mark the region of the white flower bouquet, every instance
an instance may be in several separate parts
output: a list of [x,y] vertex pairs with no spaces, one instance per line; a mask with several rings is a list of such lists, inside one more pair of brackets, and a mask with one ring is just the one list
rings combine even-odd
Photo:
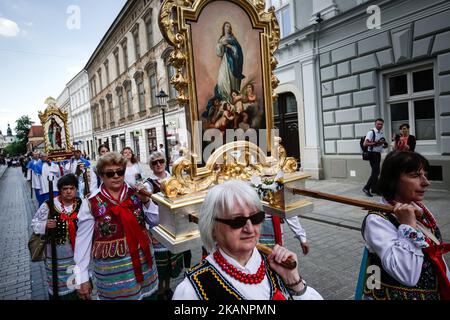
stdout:
[[252,186],[256,191],[261,200],[269,202],[269,204],[274,205],[279,205],[283,202],[284,194],[284,172],[280,171],[274,178],[262,178],[259,176],[252,176],[250,180]]

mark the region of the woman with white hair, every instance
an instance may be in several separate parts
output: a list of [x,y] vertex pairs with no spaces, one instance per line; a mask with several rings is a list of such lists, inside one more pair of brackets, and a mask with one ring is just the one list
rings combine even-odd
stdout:
[[276,245],[269,256],[262,255],[256,248],[260,234],[260,229],[265,216],[260,200],[255,190],[245,182],[234,180],[215,186],[209,191],[201,208],[199,220],[199,228],[204,247],[211,253],[198,265],[187,272],[186,277],[176,289],[173,300],[227,300],[231,299],[244,300],[282,300],[293,299],[297,300],[316,299],[322,299],[321,295],[307,285],[300,275],[298,268],[288,269],[279,264],[289,258],[297,260],[296,254],[283,247]]

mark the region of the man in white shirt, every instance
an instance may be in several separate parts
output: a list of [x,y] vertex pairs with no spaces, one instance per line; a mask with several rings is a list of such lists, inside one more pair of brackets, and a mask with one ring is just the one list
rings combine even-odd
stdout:
[[61,174],[59,167],[55,162],[49,161],[47,153],[42,153],[41,156],[42,165],[40,178],[41,180],[41,185],[40,194],[43,201],[49,200],[49,177],[52,181],[54,197],[58,195],[57,183]]
[[77,166],[80,161],[81,163],[81,156],[82,154],[80,150],[76,150],[75,149],[73,158],[66,164],[64,168],[65,174],[69,174],[70,173],[75,174],[76,172]]
[[372,192],[378,193],[377,189],[378,179],[380,172],[381,154],[384,149],[388,147],[388,144],[385,138],[382,130],[384,123],[383,119],[380,118],[375,121],[375,127],[367,133],[364,143],[364,147],[368,147],[368,150],[370,154],[370,158],[371,174],[366,184],[362,190],[368,197],[373,197]]

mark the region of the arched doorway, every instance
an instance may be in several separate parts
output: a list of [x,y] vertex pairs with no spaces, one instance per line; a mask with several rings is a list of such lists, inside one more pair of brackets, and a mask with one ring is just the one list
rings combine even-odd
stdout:
[[278,99],[274,103],[273,107],[274,113],[274,127],[279,130],[280,137],[282,138],[282,144],[285,148],[289,157],[294,157],[300,164],[300,147],[299,136],[298,115],[297,102],[294,93],[289,92],[279,94]]

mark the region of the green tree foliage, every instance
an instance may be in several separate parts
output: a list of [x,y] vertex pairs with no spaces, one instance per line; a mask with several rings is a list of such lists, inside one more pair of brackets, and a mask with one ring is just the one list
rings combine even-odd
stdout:
[[17,156],[26,153],[26,145],[25,143],[25,149],[20,141],[15,141],[7,146],[7,147],[3,149],[3,155],[8,156]]
[[29,116],[21,116],[16,122],[15,133],[16,131],[16,141],[9,145],[4,149],[3,154],[13,156],[24,154],[27,152],[28,134],[31,127],[34,123]]
[[25,146],[27,142],[28,144],[28,134],[31,127],[34,123],[35,122],[32,122],[29,116],[23,116],[16,120],[16,126],[15,130],[17,135],[17,140],[19,140],[26,141]]

